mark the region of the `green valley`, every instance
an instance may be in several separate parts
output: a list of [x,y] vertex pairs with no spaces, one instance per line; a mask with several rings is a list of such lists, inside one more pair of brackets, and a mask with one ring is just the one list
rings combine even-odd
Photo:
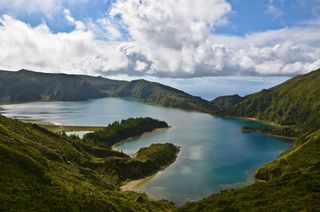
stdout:
[[245,132],[255,132],[295,138],[293,147],[282,154],[275,160],[257,170],[255,176],[258,182],[243,188],[225,190],[199,201],[189,202],[177,209],[175,205],[165,200],[153,201],[144,194],[119,191],[120,186],[128,181],[149,176],[172,163],[180,149],[172,144],[155,144],[139,150],[135,158],[131,158],[125,154],[110,150],[111,146],[127,138],[137,136],[155,129],[168,127],[167,123],[148,118],[123,120],[86,135],[83,140],[53,133],[33,124],[24,123],[0,116],[0,178],[0,206],[3,211],[25,209],[40,210],[44,207],[54,210],[81,211],[85,210],[108,211],[285,211],[318,211],[320,203],[320,86],[320,69],[307,74],[295,77],[275,87],[244,97],[237,95],[221,97],[209,102],[163,85],[142,80],[129,82],[109,80],[101,77],[94,77],[58,74],[42,74],[23,70],[15,73],[0,72],[0,102],[57,101],[82,100],[105,97],[121,97],[137,99],[141,102],[204,112],[215,116],[252,118],[276,124],[271,128],[256,128],[244,126],[240,129]]

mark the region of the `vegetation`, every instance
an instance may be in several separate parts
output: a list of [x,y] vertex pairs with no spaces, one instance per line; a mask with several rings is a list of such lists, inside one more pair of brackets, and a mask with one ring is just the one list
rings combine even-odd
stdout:
[[140,149],[137,154],[137,156],[133,159],[129,159],[125,160],[116,158],[112,158],[105,161],[104,168],[106,172],[110,173],[115,172],[118,177],[123,181],[130,180],[134,180],[144,178],[152,175],[174,162],[180,149],[172,144],[165,143],[167,144],[153,144],[149,147]]
[[[165,167],[174,160],[179,149],[170,144],[157,145],[141,151],[138,158],[133,159],[122,153],[88,144],[81,140],[55,134],[34,124],[25,123],[0,116],[0,211],[126,211],[169,211],[176,208],[172,203],[165,201],[153,201],[145,195],[132,192],[120,192],[119,188],[125,181],[151,175],[159,169],[158,163]],[[161,154],[168,156],[168,161],[147,153],[157,151]],[[121,170],[119,163],[124,165]]]
[[92,133],[89,133],[84,136],[84,139],[93,142],[97,144],[102,144],[107,147],[110,147],[119,142],[132,137],[141,136],[143,133],[152,131],[158,128],[167,128],[168,126],[167,122],[156,120],[148,117],[146,118],[131,118],[110,124],[105,128],[101,130],[96,131]]
[[41,73],[23,70],[17,72],[5,71],[0,71],[0,103],[10,103],[36,101],[78,101],[91,99],[95,98],[112,97],[131,98],[146,103],[189,110],[194,110],[204,112],[210,112],[208,101],[195,97],[184,92],[161,84],[142,80],[137,80],[129,82],[112,80],[101,77],[95,77],[80,75],[54,74]]
[[165,144],[152,144],[150,147],[146,148],[142,148],[138,151],[136,157],[135,155],[135,159],[141,161],[145,162],[149,161],[154,163],[159,168],[166,166],[168,165],[166,164],[170,164],[177,158],[172,156],[174,156],[179,152],[179,148],[178,148],[172,144],[168,143]]
[[260,133],[282,138],[290,140],[295,140],[296,132],[290,127],[281,127],[281,126],[266,128],[257,128],[248,126],[244,126],[240,128],[240,131],[245,132],[256,132]]
[[[209,103],[162,85],[143,81],[124,82],[118,81],[110,81],[111,85],[105,83],[107,79],[81,76],[57,75],[49,75],[23,71],[16,75],[35,75],[31,81],[12,83],[4,75],[11,73],[3,72],[0,78],[0,96],[2,101],[29,101],[37,99],[42,100],[70,100],[65,89],[51,89],[50,83],[45,91],[41,85],[39,75],[47,77],[74,77],[83,81],[83,86],[91,85],[105,96],[118,96],[136,98],[144,102],[209,112],[216,115],[249,117],[276,123],[283,126],[278,128],[258,129],[243,127],[243,130],[252,131],[297,137],[294,147],[258,170],[255,175],[258,182],[245,188],[226,190],[199,201],[186,204],[177,210],[184,211],[319,211],[320,196],[320,69],[308,74],[296,77],[278,86],[244,97],[236,96],[221,97]],[[147,125],[116,123],[85,138],[94,142],[87,143],[77,139],[52,133],[35,125],[23,123],[0,116],[0,210],[29,210],[37,211],[46,208],[58,211],[81,211],[85,210],[102,211],[165,211],[176,210],[173,204],[166,201],[152,201],[145,195],[132,192],[122,192],[118,191],[120,185],[126,181],[150,175],[173,161],[179,149],[169,144],[153,145],[146,149],[141,149],[133,159],[124,154],[110,150],[110,146],[124,138],[139,135],[149,129]],[[108,148],[98,147],[94,143],[104,144]],[[127,123],[141,123],[134,119]],[[33,89],[31,85],[38,85],[38,89]],[[75,91],[78,85],[73,85]],[[41,89],[41,96],[37,93]]]
[[298,137],[294,144],[293,148],[282,154],[275,160],[265,165],[256,172],[255,176],[259,182],[244,188],[233,190],[234,189],[224,191],[199,201],[185,204],[180,210],[183,211],[319,211],[320,199],[320,88],[319,84],[320,80],[320,69],[308,74],[296,77],[276,87],[247,96],[242,99],[235,97],[239,102],[234,105],[230,104],[230,97],[222,97],[211,102],[212,106],[220,115],[240,116],[256,118],[281,124],[286,126],[271,128],[266,128],[258,129],[250,127],[243,127],[242,131],[255,131],[293,137]]
[[293,130],[296,131],[296,135],[308,134],[320,128],[320,123],[319,119],[320,115],[320,88],[319,84],[320,80],[320,69],[319,69],[308,74],[295,77],[282,84],[270,89],[265,89],[260,92],[241,98],[237,97],[233,98],[236,104],[228,104],[230,101],[230,97],[221,97],[212,101],[211,104],[216,114],[234,116],[249,117],[276,123],[282,125],[289,126],[293,126]]

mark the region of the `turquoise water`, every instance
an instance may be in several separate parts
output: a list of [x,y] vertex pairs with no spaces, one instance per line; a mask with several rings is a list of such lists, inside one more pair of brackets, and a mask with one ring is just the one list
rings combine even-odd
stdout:
[[108,98],[79,102],[43,102],[0,106],[7,110],[1,112],[8,117],[30,120],[38,120],[67,125],[88,125],[97,126],[106,125],[115,121],[132,117],[144,117],[148,116],[166,121],[172,127],[167,130],[143,136],[121,144],[116,148],[130,154],[134,154],[139,148],[148,146],[153,143],[161,143],[170,142],[182,147],[175,163],[157,174],[149,181],[136,188],[136,191],[144,192],[156,199],[164,198],[172,201],[179,205],[187,201],[197,200],[224,189],[237,187],[252,183],[254,171],[263,164],[274,159],[282,152],[290,147],[290,142],[257,133],[240,133],[239,128],[244,125],[251,126],[263,125],[262,123],[233,119],[216,118],[211,115],[143,104],[133,101],[115,98]]

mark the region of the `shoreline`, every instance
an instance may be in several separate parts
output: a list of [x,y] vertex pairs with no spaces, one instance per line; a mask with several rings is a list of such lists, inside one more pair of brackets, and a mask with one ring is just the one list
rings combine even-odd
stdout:
[[161,170],[159,171],[155,174],[154,175],[139,179],[135,180],[133,180],[129,181],[120,187],[120,191],[126,192],[127,191],[134,191],[134,189],[145,183],[150,180],[158,174]]
[[181,147],[178,147],[178,151],[176,153],[176,157],[170,164],[163,166],[155,173],[149,176],[139,179],[135,180],[131,180],[125,183],[124,185],[120,186],[120,190],[125,192],[126,191],[134,191],[134,189],[145,183],[153,178],[158,174],[159,174],[174,163],[177,159],[180,152]]
[[170,126],[169,126],[165,128],[157,128],[149,132],[144,132],[142,135],[128,138],[111,146],[111,150],[116,151],[118,151],[117,146],[125,143],[130,142],[130,140],[139,138],[144,137],[151,136],[155,134],[162,133],[170,129],[172,127]]
[[296,137],[292,137],[288,136],[275,134],[271,133],[265,132],[260,131],[260,129],[254,129],[250,130],[239,128],[239,131],[243,133],[257,133],[270,136],[273,137],[278,138],[292,142],[293,142],[298,139]]
[[88,131],[95,131],[103,129],[105,127],[99,126],[84,126],[68,125],[58,124],[50,122],[39,120],[19,120],[25,123],[34,124],[35,124],[52,132],[62,132],[62,131],[67,132],[71,132]]
[[[214,117],[218,118],[227,119],[229,118],[234,119],[238,119],[244,121],[249,120],[267,124],[272,126],[285,127],[285,125],[282,125],[275,123],[263,120],[257,119],[259,118],[245,117],[235,116],[221,115],[215,114],[208,111],[190,110],[186,110],[182,108],[173,107],[165,106],[158,104],[153,104],[137,100],[137,99],[128,98],[114,97],[103,97],[106,98],[116,98],[127,99],[142,103],[142,104],[153,105],[168,108],[180,110],[189,112],[193,112],[207,114]],[[154,175],[139,179],[126,182],[125,184],[120,187],[120,190],[125,192],[126,191],[132,191],[139,186],[149,180],[150,180],[163,169],[162,169],[155,173]],[[261,168],[265,165],[263,164],[262,166],[257,168],[254,173],[253,178],[253,182],[248,184],[249,185],[239,186],[241,187],[245,187],[251,185],[253,185],[258,182],[266,182],[255,177],[255,173]],[[288,140],[283,136],[278,136],[267,133],[259,132],[262,134],[270,136],[277,137]],[[126,140],[112,146],[111,149],[117,151],[119,150],[114,149],[116,146],[122,143],[127,142],[127,140]],[[33,102],[22,102],[18,103],[11,103],[14,104],[18,104],[31,103]],[[268,162],[267,163],[275,161],[282,153],[280,153],[277,157],[277,158]],[[51,123],[49,124],[52,124],[47,126],[58,126],[60,125],[55,125]],[[296,138],[292,139],[288,139],[293,142]],[[215,192],[210,195],[214,194],[218,194],[220,192]],[[44,101],[47,102],[58,102],[56,101]],[[90,99],[88,100],[83,100],[85,101],[89,101],[94,99]],[[45,102],[43,101],[33,101],[36,102]],[[151,132],[147,132],[147,134],[153,133]],[[164,128],[165,131],[169,128]],[[167,166],[169,166],[173,163],[175,162],[173,161],[172,163]],[[288,150],[292,149],[292,147],[288,149]],[[39,125],[43,128],[44,126]],[[98,98],[96,99],[100,99],[102,98]],[[166,168],[168,167],[164,167],[164,169]],[[80,130],[75,130],[78,131]]]

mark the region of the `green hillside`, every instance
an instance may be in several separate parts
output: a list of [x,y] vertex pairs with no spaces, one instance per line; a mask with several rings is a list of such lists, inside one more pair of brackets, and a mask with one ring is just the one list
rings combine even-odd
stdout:
[[168,107],[172,107],[190,110],[195,110],[205,112],[209,112],[208,102],[198,97],[194,97],[182,91],[161,84],[143,80],[127,81],[122,81],[112,80],[101,77],[96,77],[80,75],[54,74],[41,73],[24,70],[17,71],[19,72],[0,71],[0,103],[11,103],[35,101],[78,101],[91,99],[95,98],[112,97],[131,98],[146,103],[154,104]]
[[[293,126],[296,133],[298,135],[314,131],[320,128],[320,69],[304,75],[295,77],[277,86],[270,89],[265,89],[260,92],[242,98],[240,97],[221,97],[214,100],[210,103],[214,108],[218,114],[223,115],[239,116],[244,117],[249,117],[276,123],[282,125]],[[231,99],[233,102],[230,104]]]
[[280,126],[273,129],[254,129],[247,127],[242,128],[243,131],[254,131],[294,136],[298,137],[294,144],[293,148],[282,154],[275,160],[265,165],[256,172],[255,177],[259,180],[254,184],[244,188],[234,190],[234,189],[224,191],[199,201],[185,204],[180,210],[183,211],[319,211],[320,201],[320,86],[320,70],[316,70],[308,74],[295,77],[282,84],[270,89],[266,90],[244,97],[235,96],[221,97],[211,102],[211,104],[217,114],[231,116],[249,117],[277,123],[285,126]]
[[204,100],[199,97],[195,97],[182,91],[175,89],[171,87],[160,84],[159,83],[149,82],[145,80],[135,80],[124,85],[121,90],[116,96],[124,97],[133,98],[145,103],[153,104],[189,110],[194,110],[204,112],[210,112],[210,108],[208,102],[209,101]]
[[[319,211],[320,197],[320,69],[307,74],[295,77],[280,85],[254,94],[243,97],[237,95],[217,98],[210,103],[169,87],[145,81],[124,82],[108,80],[100,77],[68,76],[77,78],[77,82],[83,77],[85,90],[88,86],[104,96],[119,96],[137,99],[143,102],[196,110],[224,116],[250,117],[279,124],[277,127],[268,129],[254,129],[243,126],[242,131],[255,131],[296,137],[293,148],[282,154],[275,160],[265,165],[256,172],[257,183],[243,188],[227,190],[198,201],[186,204],[177,210],[172,203],[165,201],[152,201],[145,195],[132,192],[120,192],[119,188],[126,181],[150,175],[173,162],[179,149],[171,144],[154,145],[140,150],[135,158],[94,144],[92,139],[86,143],[82,140],[54,134],[35,125],[23,123],[0,116],[0,211],[25,209],[39,211],[47,208],[58,211],[81,211],[85,210],[108,211],[169,211],[173,210],[188,211]],[[56,89],[55,84],[50,92],[40,86],[37,91],[32,88],[43,81],[32,83],[29,79],[36,80],[28,77],[28,83],[21,95],[17,95],[19,83],[7,89],[1,82],[0,94],[2,101],[30,101],[41,93],[41,99]],[[27,70],[14,74],[31,74]],[[65,75],[45,75],[44,76],[65,77]],[[109,135],[102,130],[101,137]],[[38,73],[31,72],[38,79]],[[55,96],[68,96],[65,89],[66,94]],[[10,85],[10,81],[6,81],[6,85]],[[0,77],[1,81],[8,78]],[[107,143],[107,147],[113,145]]]
[[[151,201],[146,195],[132,192],[123,192],[119,191],[120,186],[126,181],[148,176],[153,174],[163,167],[173,162],[179,149],[171,144],[158,144],[139,151],[138,157],[133,159],[124,154],[89,144],[82,140],[76,139],[61,135],[57,135],[35,125],[25,123],[0,116],[0,211],[127,211],[170,211],[176,207],[171,203],[166,201]],[[152,153],[167,155],[165,160]]]

